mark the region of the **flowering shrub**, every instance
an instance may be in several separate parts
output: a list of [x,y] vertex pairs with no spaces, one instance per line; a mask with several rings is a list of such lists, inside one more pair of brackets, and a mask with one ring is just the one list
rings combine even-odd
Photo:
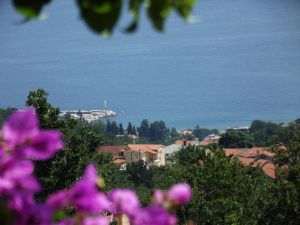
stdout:
[[[12,114],[3,125],[0,135],[0,204],[4,204],[5,207],[13,224],[23,225],[30,224],[39,224],[48,225],[52,224],[63,225],[83,224],[84,225],[105,225],[109,224],[108,214],[118,215],[125,214],[132,225],[175,225],[178,219],[171,212],[179,206],[188,202],[191,197],[191,189],[189,185],[185,184],[179,184],[175,185],[167,192],[160,190],[156,190],[153,196],[153,204],[147,207],[142,207],[136,194],[131,190],[125,189],[115,189],[106,194],[100,191],[99,180],[96,169],[94,165],[88,165],[82,178],[75,183],[71,188],[51,194],[44,203],[39,203],[35,201],[34,196],[42,189],[37,179],[33,174],[34,166],[32,159],[37,160],[44,160],[52,158],[56,152],[63,148],[63,144],[60,132],[49,130],[40,130],[39,126],[39,122],[33,109],[27,109]],[[70,215],[63,213],[67,209],[71,209],[75,212]]]

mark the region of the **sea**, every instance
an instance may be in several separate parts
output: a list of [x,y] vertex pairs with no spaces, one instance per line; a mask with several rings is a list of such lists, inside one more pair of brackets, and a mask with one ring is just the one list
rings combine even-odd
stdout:
[[24,107],[28,91],[44,87],[49,93],[49,102],[63,109],[102,109],[106,100],[108,108],[120,113],[115,119],[125,124],[130,121],[137,125],[144,119],[165,121],[168,127],[174,127],[178,129],[191,128],[197,125],[201,127],[223,129],[229,126],[247,126],[255,119],[277,122],[285,122],[300,118],[300,0],[198,0],[193,12],[193,16],[187,21],[180,19],[176,13],[172,12],[166,23],[165,31],[161,33],[153,29],[144,8],[138,32],[129,35],[123,32],[130,20],[128,10],[125,5],[121,20],[110,38],[102,37],[90,31],[81,19],[74,1],[63,1],[55,0],[44,9],[38,21],[25,22],[12,6],[12,1],[4,0],[0,2],[0,107]]

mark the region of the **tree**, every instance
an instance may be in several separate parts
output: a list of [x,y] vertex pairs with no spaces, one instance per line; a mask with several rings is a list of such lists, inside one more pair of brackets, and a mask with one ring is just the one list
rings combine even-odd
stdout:
[[[174,10],[180,16],[185,19],[188,19],[196,0],[152,0],[148,1],[144,0],[132,0],[128,1],[118,0],[77,0],[76,2],[79,9],[81,18],[92,31],[106,35],[111,34],[120,18],[123,4],[128,4],[127,8],[128,8],[132,17],[132,21],[125,30],[125,32],[134,32],[138,27],[142,7],[143,8],[146,6],[148,16],[153,26],[157,30],[162,31],[164,28],[164,23],[169,14]],[[50,3],[52,0],[12,0],[16,10],[24,16],[26,20],[34,19],[38,17],[45,5]]]
[[133,128],[131,122],[129,122],[127,128],[127,133],[129,134],[133,134]]
[[137,134],[137,130],[135,126],[133,126],[132,130],[132,134],[135,135]]
[[277,177],[270,191],[271,196],[269,200],[263,202],[263,211],[265,212],[264,217],[261,217],[260,224],[280,225],[281,224],[300,224],[300,136],[298,135],[293,137],[287,145],[287,148],[283,148],[281,147],[277,148],[275,152],[277,153],[274,161],[277,167],[276,174],[277,172]]
[[145,120],[142,120],[138,131],[139,131],[139,136],[143,138],[147,138],[147,140],[150,136],[150,128],[149,121],[147,119],[143,119]]
[[152,178],[153,174],[152,174],[151,170],[148,170],[144,161],[140,160],[140,161],[127,165],[126,171],[128,175],[128,179],[136,185],[136,186],[143,185],[149,188],[153,188],[153,183]]
[[65,145],[63,150],[56,154],[54,158],[48,161],[40,161],[36,162],[35,173],[44,187],[43,192],[37,197],[41,199],[46,198],[48,194],[56,191],[60,189],[68,187],[82,175],[84,168],[88,163],[97,159],[95,152],[96,148],[102,143],[102,136],[94,132],[85,124],[83,124],[73,119],[66,120],[66,121],[59,118],[59,109],[50,104],[47,99],[48,93],[42,89],[37,89],[29,93],[26,103],[29,106],[34,107],[39,118],[42,128],[51,129],[55,128],[60,130],[62,132]]
[[17,110],[18,109],[12,108],[7,108],[5,109],[0,109],[0,126],[1,126],[7,117],[13,112]]
[[190,146],[184,147],[181,150],[175,154],[175,158],[177,158],[179,163],[183,165],[191,165],[196,163],[200,163],[198,161],[203,159],[203,154],[205,154],[205,150],[199,147],[188,145]]
[[[237,224],[250,225],[256,224],[261,214],[261,201],[267,197],[272,183],[262,173],[254,173],[252,168],[243,166],[238,160],[225,156],[224,151],[220,148],[213,148],[209,151],[205,151],[195,147],[190,147],[185,150],[181,150],[181,159],[172,169],[176,182],[186,182],[192,185],[193,189],[193,194],[192,201],[179,212],[182,224],[188,219],[199,225]],[[200,159],[202,163],[197,163]]]
[[248,134],[240,132],[232,131],[227,131],[226,133],[222,135],[219,141],[219,144],[224,147],[227,148],[251,148],[254,146],[254,142],[252,137]]
[[167,129],[165,124],[164,121],[154,121],[150,126],[150,141],[155,142],[160,141],[158,142],[163,142],[166,138],[168,134],[168,129]]
[[211,129],[201,128],[200,127],[198,124],[193,130],[193,135],[198,138],[200,139],[198,140],[203,140],[204,138],[210,134],[217,134],[220,132],[216,129],[210,130]]
[[270,122],[266,122],[258,120],[254,120],[251,124],[250,131],[251,136],[253,136],[255,145],[258,146],[266,146],[270,145],[274,143],[274,137],[279,133],[282,128],[279,124],[272,123]]
[[119,123],[119,134],[123,135],[124,134],[124,130],[123,125],[122,123]]
[[48,96],[48,92],[43,89],[36,89],[38,90],[30,91],[28,96],[27,98],[26,105],[30,107],[34,107],[39,118],[42,129],[43,128],[60,129],[64,127],[64,121],[59,118],[59,114],[60,112],[59,108],[53,107],[50,103],[49,104],[47,98]]

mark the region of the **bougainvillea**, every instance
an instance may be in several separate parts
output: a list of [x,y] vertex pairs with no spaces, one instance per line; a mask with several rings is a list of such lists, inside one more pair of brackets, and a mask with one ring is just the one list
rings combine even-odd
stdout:
[[[0,202],[4,202],[4,206],[7,208],[13,224],[25,225],[30,224],[56,225],[54,224],[65,225],[81,224],[86,225],[109,225],[109,215],[126,215],[132,225],[175,225],[177,221],[176,216],[169,211],[189,201],[191,197],[191,189],[189,185],[185,184],[176,184],[167,192],[156,190],[153,195],[154,203],[147,207],[142,207],[137,196],[134,191],[127,189],[116,189],[112,190],[107,194],[101,191],[99,185],[99,178],[95,166],[91,164],[87,166],[84,175],[71,188],[52,193],[44,203],[39,203],[35,200],[35,196],[42,188],[37,179],[33,174],[34,166],[32,159],[37,160],[41,160],[50,159],[58,151],[63,148],[63,144],[60,132],[51,130],[40,130],[38,119],[33,109],[26,109],[12,114],[3,125],[0,135]],[[69,215],[62,213],[66,210],[72,209],[74,213]]]

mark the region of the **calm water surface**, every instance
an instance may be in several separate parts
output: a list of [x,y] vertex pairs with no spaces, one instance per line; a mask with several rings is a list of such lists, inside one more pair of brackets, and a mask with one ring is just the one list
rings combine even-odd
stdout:
[[23,107],[29,89],[44,88],[50,92],[50,102],[62,109],[76,108],[85,109],[102,108],[104,99],[108,101],[108,107],[118,112],[125,111],[118,117],[118,121],[139,123],[144,117],[152,120],[161,119],[167,122],[167,126],[174,126],[178,128],[192,127],[198,124],[203,127],[223,128],[232,125],[248,125],[252,119],[261,119],[275,121],[285,121],[300,118],[300,0],[200,0],[194,12],[198,22],[191,24],[184,23],[174,15],[168,20],[166,32],[162,34],[153,31],[147,20],[143,19],[141,29],[135,35],[125,35],[120,31],[126,26],[121,22],[112,38],[106,40],[88,31],[80,19],[77,10],[71,1],[55,1],[44,10],[49,19],[18,25],[21,19],[13,10],[8,0],[0,1],[0,107],[14,106]]

